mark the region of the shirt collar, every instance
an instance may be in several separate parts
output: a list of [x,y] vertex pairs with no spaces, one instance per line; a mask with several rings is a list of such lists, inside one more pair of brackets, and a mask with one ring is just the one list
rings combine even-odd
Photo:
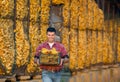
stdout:
[[[46,45],[49,45],[47,41],[46,40]],[[58,42],[54,42],[54,45],[58,44],[56,43]]]

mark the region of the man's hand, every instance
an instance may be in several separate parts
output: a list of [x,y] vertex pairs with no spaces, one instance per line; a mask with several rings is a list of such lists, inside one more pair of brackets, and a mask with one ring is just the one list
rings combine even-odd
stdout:
[[69,63],[69,59],[67,58],[65,58],[64,61],[64,63]]
[[60,66],[62,66],[64,61],[64,59],[61,59],[60,64]]
[[69,63],[69,59],[67,58],[62,58],[60,64],[61,67],[64,63]]
[[40,65],[39,60],[38,58],[34,58],[34,63],[37,63],[35,64]]

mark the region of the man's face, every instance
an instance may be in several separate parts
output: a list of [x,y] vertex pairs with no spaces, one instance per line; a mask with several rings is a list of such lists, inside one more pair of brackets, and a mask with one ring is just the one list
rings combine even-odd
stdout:
[[55,32],[47,32],[47,36],[48,42],[54,42],[55,40],[55,36],[56,36]]

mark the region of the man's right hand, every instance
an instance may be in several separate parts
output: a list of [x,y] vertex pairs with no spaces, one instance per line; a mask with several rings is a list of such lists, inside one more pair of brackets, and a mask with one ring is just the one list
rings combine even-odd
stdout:
[[39,60],[38,58],[34,58],[34,63],[37,63],[35,64],[40,65]]

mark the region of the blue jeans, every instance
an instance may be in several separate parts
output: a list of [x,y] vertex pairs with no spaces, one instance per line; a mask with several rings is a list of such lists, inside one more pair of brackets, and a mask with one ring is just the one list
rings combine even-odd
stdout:
[[42,70],[42,82],[60,82],[61,80],[61,72],[51,72],[46,70]]

